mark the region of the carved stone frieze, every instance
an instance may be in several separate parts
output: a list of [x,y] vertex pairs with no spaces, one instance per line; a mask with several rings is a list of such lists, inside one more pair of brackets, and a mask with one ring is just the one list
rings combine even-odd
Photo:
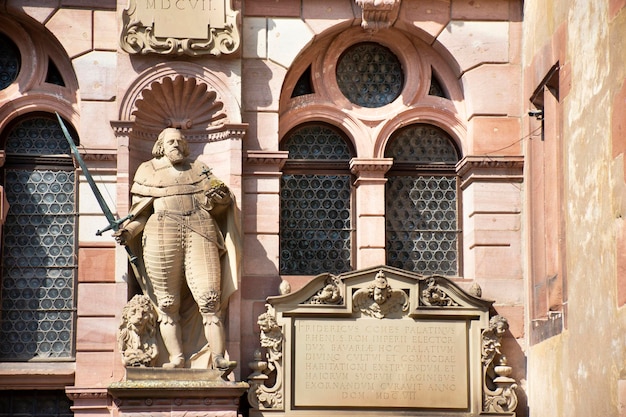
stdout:
[[353,296],[353,305],[355,310],[360,310],[364,315],[380,319],[391,316],[396,316],[408,310],[409,306],[409,302],[408,295],[402,290],[391,288],[382,270],[376,274],[374,281],[365,288],[360,289],[355,292]]
[[120,41],[122,49],[131,54],[187,55],[192,56],[231,54],[238,50],[241,42],[237,19],[239,12],[232,10],[230,0],[215,1],[203,0],[149,0],[145,1],[129,0],[129,5],[122,13],[123,23]]

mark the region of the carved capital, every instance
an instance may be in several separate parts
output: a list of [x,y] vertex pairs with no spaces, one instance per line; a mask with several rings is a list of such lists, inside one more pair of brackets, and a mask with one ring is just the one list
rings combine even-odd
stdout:
[[373,32],[390,27],[394,23],[397,18],[401,2],[401,0],[356,0],[356,4],[362,8],[362,21],[361,26],[366,30]]

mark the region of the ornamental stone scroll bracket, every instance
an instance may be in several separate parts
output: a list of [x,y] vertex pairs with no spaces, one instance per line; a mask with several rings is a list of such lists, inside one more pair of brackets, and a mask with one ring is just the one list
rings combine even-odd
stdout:
[[264,360],[260,350],[255,351],[253,361],[248,364],[254,372],[247,377],[250,388],[248,392],[248,401],[253,408],[261,410],[266,409],[283,410],[283,341],[284,337],[282,327],[278,324],[274,308],[266,303],[266,312],[260,315],[257,322],[260,329],[260,344],[266,351]]
[[512,367],[507,364],[507,360],[501,351],[501,341],[504,334],[509,329],[508,320],[500,315],[491,317],[488,328],[483,331],[482,336],[482,347],[483,385],[483,409],[486,414],[493,413],[500,415],[503,413],[513,413],[518,405],[518,400],[516,392],[517,385],[515,379],[511,378]]

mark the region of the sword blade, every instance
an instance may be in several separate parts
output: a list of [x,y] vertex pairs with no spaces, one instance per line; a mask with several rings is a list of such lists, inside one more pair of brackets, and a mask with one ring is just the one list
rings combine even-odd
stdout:
[[[117,231],[120,229],[120,225],[127,220],[133,218],[132,213],[123,218],[117,219],[107,204],[89,171],[64,123],[59,114],[55,112],[57,118],[65,137],[68,142],[73,153],[99,205],[109,224],[108,226],[103,229],[97,231],[96,235],[100,236],[105,231],[110,230]],[[125,245],[125,248],[131,263],[135,263],[137,261],[137,257],[132,252],[129,247]]]
[[55,112],[61,128],[80,167],[102,211],[110,225],[116,224],[116,227],[109,227],[116,231],[119,229],[119,224],[113,213],[104,199],[100,191],[91,175],[74,142],[59,114]]

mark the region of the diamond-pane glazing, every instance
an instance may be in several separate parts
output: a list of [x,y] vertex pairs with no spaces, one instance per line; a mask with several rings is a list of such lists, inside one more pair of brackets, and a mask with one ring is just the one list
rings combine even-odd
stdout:
[[289,159],[324,160],[349,160],[351,157],[351,153],[347,144],[340,134],[333,129],[323,125],[308,125],[300,128],[290,134],[289,138],[284,141],[283,149],[289,151]]
[[341,91],[351,103],[364,107],[375,108],[384,106],[392,102],[401,94],[404,82],[404,76],[401,65],[398,59],[388,48],[376,43],[360,43],[349,48],[340,58],[337,64],[336,75],[338,85]]
[[74,278],[76,265],[75,248],[75,203],[74,198],[75,174],[71,171],[36,169],[5,169],[5,190],[9,206],[9,211],[4,225],[2,263],[2,321],[0,325],[0,359],[65,358],[71,356],[74,325]]
[[21,58],[19,50],[13,41],[4,34],[0,33],[0,90],[6,89],[9,86],[16,80],[20,70],[21,62]]
[[281,182],[280,245],[280,274],[305,275],[314,275],[326,272],[337,274],[351,270],[351,242],[350,175],[315,175],[297,174],[295,175],[283,175]]
[[386,231],[387,263],[392,266],[425,274],[457,275],[457,205],[456,178],[443,176],[393,176],[388,179],[386,191]]
[[437,163],[456,164],[459,159],[456,149],[448,134],[441,129],[432,125],[422,124],[409,126],[396,133],[393,137],[385,153],[385,157],[393,157],[395,162],[409,162],[426,164],[431,163]]
[[45,155],[69,154],[70,150],[69,145],[57,121],[53,119],[43,118],[31,118],[23,121],[10,132],[7,138],[5,151],[7,153]]

